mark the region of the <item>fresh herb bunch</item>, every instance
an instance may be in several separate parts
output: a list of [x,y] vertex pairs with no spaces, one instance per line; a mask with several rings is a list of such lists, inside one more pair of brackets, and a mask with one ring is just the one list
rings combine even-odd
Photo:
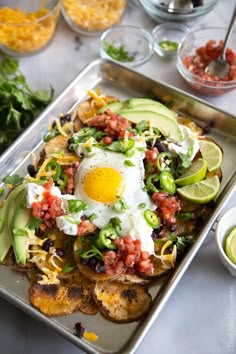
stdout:
[[128,51],[121,45],[117,46],[115,45],[104,41],[104,49],[107,54],[112,58],[115,60],[123,62],[130,62],[134,61],[135,57],[131,55],[129,55]]
[[17,59],[10,57],[4,57],[0,64],[0,154],[27,128],[44,108],[49,104],[53,97],[54,93],[54,89],[50,86],[50,93],[46,90],[41,90],[33,91],[30,87],[25,77],[19,68],[19,63]]

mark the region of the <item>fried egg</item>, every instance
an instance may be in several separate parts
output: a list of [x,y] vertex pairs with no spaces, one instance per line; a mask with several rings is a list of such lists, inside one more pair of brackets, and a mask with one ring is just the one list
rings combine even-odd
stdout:
[[[143,249],[152,253],[153,251],[153,243],[151,239],[152,228],[144,221],[143,214],[144,210],[149,209],[153,210],[156,208],[148,194],[143,190],[144,186],[144,169],[143,160],[145,156],[144,152],[134,148],[134,153],[131,157],[127,157],[123,154],[101,149],[93,147],[93,156],[85,157],[80,164],[75,177],[75,189],[74,193],[77,199],[82,199],[89,207],[83,213],[88,217],[93,214],[97,215],[93,222],[97,227],[101,229],[107,226],[111,218],[118,217],[121,221],[121,227],[120,236],[124,236],[131,235],[133,239],[138,239],[145,238],[143,245]],[[122,213],[114,209],[114,205],[120,197],[125,201],[126,209]]]

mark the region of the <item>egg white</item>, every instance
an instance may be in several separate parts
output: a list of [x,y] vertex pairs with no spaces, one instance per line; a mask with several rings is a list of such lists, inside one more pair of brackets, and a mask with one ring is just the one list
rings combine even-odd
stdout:
[[[100,229],[104,228],[109,222],[110,218],[118,217],[121,221],[121,227],[120,236],[123,237],[130,234],[132,229],[133,231],[131,236],[135,239],[140,239],[141,236],[136,236],[138,228],[134,228],[135,223],[139,224],[146,235],[150,237],[153,228],[146,228],[147,223],[145,221],[145,230],[143,230],[143,219],[141,223],[139,218],[142,218],[144,210],[149,209],[154,210],[156,207],[147,193],[143,190],[144,184],[144,174],[145,172],[143,162],[145,156],[143,152],[136,149],[134,155],[128,158],[123,154],[97,148],[93,148],[93,152],[96,154],[90,157],[85,157],[80,164],[75,177],[75,189],[74,193],[77,198],[82,200],[89,206],[83,213],[88,217],[92,214],[96,214],[96,218],[92,222]],[[128,206],[128,209],[121,213],[113,209],[114,203],[102,203],[92,199],[85,192],[83,188],[83,180],[92,169],[100,167],[109,167],[119,172],[122,176],[125,183],[125,190],[122,196]],[[134,166],[128,166],[124,163],[127,159],[131,161]],[[139,204],[145,204],[145,209],[139,209]]]

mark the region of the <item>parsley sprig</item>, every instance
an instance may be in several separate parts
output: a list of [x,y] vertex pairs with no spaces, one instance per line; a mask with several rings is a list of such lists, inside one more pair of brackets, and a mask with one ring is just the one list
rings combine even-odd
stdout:
[[0,154],[21,134],[26,127],[28,127],[37,116],[49,103],[52,99],[54,92],[53,88],[51,86],[49,94],[47,90],[41,90],[33,91],[30,87],[25,77],[19,68],[19,63],[17,59],[9,57],[4,57],[0,64]]

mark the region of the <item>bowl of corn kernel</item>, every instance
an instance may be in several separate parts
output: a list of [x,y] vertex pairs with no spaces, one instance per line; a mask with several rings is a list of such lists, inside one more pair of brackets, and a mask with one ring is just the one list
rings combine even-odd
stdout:
[[52,39],[54,35],[60,12],[60,7],[59,0],[10,0],[0,0],[0,49],[8,55],[17,56],[24,56],[36,53],[48,45]]
[[127,4],[127,0],[85,0],[61,0],[61,11],[63,16],[65,20],[72,30],[80,34],[89,35],[100,35],[105,30],[119,23],[125,11]]

